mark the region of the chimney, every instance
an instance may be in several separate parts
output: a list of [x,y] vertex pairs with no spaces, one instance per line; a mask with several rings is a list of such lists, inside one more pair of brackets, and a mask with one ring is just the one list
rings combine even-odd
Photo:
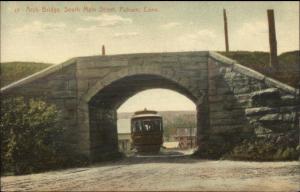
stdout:
[[102,56],[105,56],[105,47],[106,46],[102,45]]

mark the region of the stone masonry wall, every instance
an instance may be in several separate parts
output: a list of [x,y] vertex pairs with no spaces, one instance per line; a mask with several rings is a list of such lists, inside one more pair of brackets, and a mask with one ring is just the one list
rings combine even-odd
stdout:
[[257,72],[243,66],[234,61],[215,53],[211,53],[208,63],[209,88],[208,92],[209,108],[210,124],[209,135],[226,135],[231,133],[237,137],[246,138],[252,135],[262,136],[266,136],[267,134],[286,133],[292,130],[296,131],[298,129],[297,110],[300,104],[296,89],[269,78]]
[[[89,155],[95,159],[99,158],[99,155],[117,150],[117,142],[116,111],[118,106],[130,97],[131,93],[137,92],[149,88],[169,88],[184,94],[195,102],[201,104],[203,95],[207,90],[207,60],[208,52],[196,52],[194,53],[160,53],[107,56],[84,57],[77,60],[77,79],[79,107],[78,108],[78,125],[83,137],[86,135],[90,138],[89,142],[82,140],[82,149],[87,150],[90,146]],[[158,77],[164,79],[168,83],[160,84],[149,79],[139,79],[141,75],[153,75]],[[104,100],[98,95],[111,95],[111,99]],[[118,86],[108,91],[105,88],[109,86],[115,86],[117,81]],[[132,78],[131,81],[122,81],[123,78]],[[100,105],[101,103],[110,105],[109,108]],[[115,99],[115,93],[119,99]],[[125,89],[123,84],[128,85]]]
[[[220,153],[233,143],[239,142],[242,138],[246,138],[255,135],[262,136],[272,133],[283,133],[297,128],[297,115],[299,118],[299,93],[293,88],[265,76],[219,54],[212,52],[186,52],[182,53],[159,53],[106,56],[79,57],[49,68],[5,87],[1,89],[1,97],[22,96],[29,98],[41,98],[56,105],[61,112],[62,118],[61,126],[66,127],[65,141],[70,150],[91,157],[97,157],[104,150],[117,150],[116,113],[117,107],[134,93],[151,88],[169,88],[183,94],[192,100],[197,107],[198,141],[199,149],[208,149],[214,151],[214,145]],[[139,77],[145,77],[151,75],[156,78],[156,83]],[[110,105],[102,105],[103,101]],[[204,143],[214,143],[208,146]],[[110,86],[114,89],[105,89]]]
[[1,95],[4,100],[7,97],[15,97],[22,96],[26,99],[34,98],[38,98],[43,100],[50,104],[54,104],[59,111],[60,119],[62,119],[60,126],[64,127],[66,131],[64,136],[66,145],[70,152],[78,150],[78,142],[77,125],[77,91],[76,68],[76,64],[73,59],[66,62],[58,65],[53,66],[35,74],[26,78],[16,82],[8,86],[1,89]]

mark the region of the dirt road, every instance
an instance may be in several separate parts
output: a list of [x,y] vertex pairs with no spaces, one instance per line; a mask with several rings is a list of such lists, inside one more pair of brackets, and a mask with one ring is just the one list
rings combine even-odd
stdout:
[[140,190],[144,191],[149,190],[190,190],[194,190],[198,191],[205,190],[231,191],[235,190],[260,191],[296,191],[300,190],[300,173],[299,162],[261,162],[217,161],[198,160],[185,156],[183,157],[131,157],[116,162],[104,163],[85,168],[76,168],[72,169],[20,176],[9,176],[1,178],[1,188],[5,191],[34,190],[43,191],[47,190],[64,191],[75,191],[128,190]]

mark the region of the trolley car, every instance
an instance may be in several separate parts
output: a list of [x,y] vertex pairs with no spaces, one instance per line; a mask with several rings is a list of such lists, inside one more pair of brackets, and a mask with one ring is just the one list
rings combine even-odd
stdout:
[[151,111],[146,109],[144,110],[135,112],[131,119],[131,135],[133,143],[134,146],[138,153],[158,153],[163,142],[163,127],[162,116],[161,116],[155,111]]

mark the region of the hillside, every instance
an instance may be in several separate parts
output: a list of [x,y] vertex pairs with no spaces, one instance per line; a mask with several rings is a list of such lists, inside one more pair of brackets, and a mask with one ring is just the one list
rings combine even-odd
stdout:
[[300,79],[300,51],[296,51],[286,52],[278,56],[279,64],[278,68],[280,69],[276,72],[269,65],[269,52],[259,52],[239,51],[235,51],[227,53],[225,52],[219,52],[222,54],[232,59],[237,61],[241,64],[260,72],[268,76],[278,80],[287,84],[294,87],[297,87]]
[[5,63],[1,63],[1,87],[3,87],[13,82],[21,79],[32,74],[48,67],[52,65],[52,64],[45,63],[27,62],[3,62]]

